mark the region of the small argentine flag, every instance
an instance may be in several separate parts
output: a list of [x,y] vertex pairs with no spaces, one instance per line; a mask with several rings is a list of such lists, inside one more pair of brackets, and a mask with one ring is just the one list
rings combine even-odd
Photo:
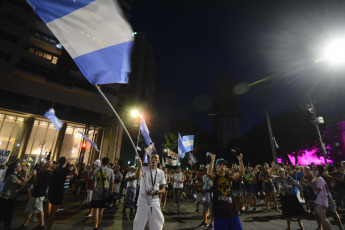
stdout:
[[55,114],[55,110],[52,108],[48,110],[44,115],[46,117],[53,123],[56,129],[56,130],[60,130],[62,128],[63,124],[63,122],[62,122],[57,118]]
[[27,0],[34,10],[42,19],[58,39],[76,63],[81,71],[91,84],[128,83],[128,72],[130,72],[130,53],[134,38],[131,27],[122,15],[121,10],[116,0]]
[[94,148],[98,153],[99,151],[96,144],[88,137],[83,133],[79,130],[78,131],[82,136],[82,137],[90,143]]

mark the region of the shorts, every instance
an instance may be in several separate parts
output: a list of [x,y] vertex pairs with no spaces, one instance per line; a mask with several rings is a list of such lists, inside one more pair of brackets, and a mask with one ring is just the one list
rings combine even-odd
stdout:
[[263,189],[265,193],[269,193],[276,192],[276,190],[273,182],[271,183],[267,182],[263,182]]
[[241,197],[241,190],[232,190],[233,197]]
[[94,208],[106,208],[106,201],[104,200],[92,200],[91,203],[91,207]]
[[208,212],[209,212],[210,216],[212,212],[213,203],[211,202],[204,202],[203,205],[203,212],[204,214]]
[[242,230],[242,227],[241,222],[239,217],[238,216],[236,217],[230,218],[214,217],[214,230]]
[[249,184],[248,189],[248,193],[250,193],[254,195],[257,194],[257,188],[256,184],[252,183],[253,184]]
[[42,197],[35,197],[31,196],[29,200],[25,209],[25,212],[28,213],[32,213],[43,212],[43,202],[45,198],[44,196]]

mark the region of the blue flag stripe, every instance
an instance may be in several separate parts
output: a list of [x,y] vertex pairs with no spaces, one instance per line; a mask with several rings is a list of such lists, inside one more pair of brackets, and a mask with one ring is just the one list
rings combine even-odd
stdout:
[[[42,19],[46,24],[57,19],[69,14],[95,1],[96,0],[79,0],[75,1],[69,0],[27,0],[27,1],[32,7],[35,11]],[[60,6],[63,5],[63,7]]]
[[[91,84],[124,83],[128,83],[128,72],[130,72],[130,57],[131,49],[133,45],[133,41],[129,41],[121,44],[112,46],[89,53],[78,57],[74,58],[74,60],[83,74],[88,79]],[[122,56],[113,55],[121,52]]]

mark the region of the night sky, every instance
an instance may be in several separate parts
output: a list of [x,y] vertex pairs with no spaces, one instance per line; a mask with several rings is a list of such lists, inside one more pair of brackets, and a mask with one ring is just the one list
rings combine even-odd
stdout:
[[252,86],[248,92],[238,97],[239,110],[242,114],[241,125],[243,137],[257,123],[265,119],[260,93],[264,88],[268,93],[267,100],[271,116],[281,113],[297,106],[304,106],[307,101],[307,90],[311,90],[311,96],[316,102],[317,112],[327,118],[344,115],[345,83],[345,68],[332,66],[324,60],[314,64],[314,61],[322,58],[323,47],[333,38],[345,34],[345,1],[326,0],[322,1],[315,0],[305,1],[264,0],[248,1],[215,0],[211,1],[197,0],[166,0],[162,1],[144,0],[134,0],[131,23],[135,32],[146,32],[153,47],[157,68],[157,74],[153,124],[151,128],[151,137],[158,147],[164,143],[164,135],[172,118],[174,117],[197,122],[202,129],[213,130],[211,124],[212,102],[211,93],[216,76],[221,72],[234,74],[237,83],[246,82],[251,83],[270,76],[276,76],[274,80]]

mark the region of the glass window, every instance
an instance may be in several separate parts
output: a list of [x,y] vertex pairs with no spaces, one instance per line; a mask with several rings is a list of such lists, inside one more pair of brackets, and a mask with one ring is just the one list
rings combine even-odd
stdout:
[[18,133],[20,131],[21,125],[24,119],[22,118],[11,115],[4,114],[0,114],[0,149],[6,149],[12,151],[14,146],[13,146]]
[[35,161],[41,154],[41,156],[45,156],[54,149],[56,143],[57,133],[57,132],[53,124],[47,121],[41,120],[36,120],[34,123],[29,140],[26,150],[25,154],[25,158],[29,156]]
[[51,61],[52,64],[56,64],[58,60],[58,58],[54,56],[53,57]]

